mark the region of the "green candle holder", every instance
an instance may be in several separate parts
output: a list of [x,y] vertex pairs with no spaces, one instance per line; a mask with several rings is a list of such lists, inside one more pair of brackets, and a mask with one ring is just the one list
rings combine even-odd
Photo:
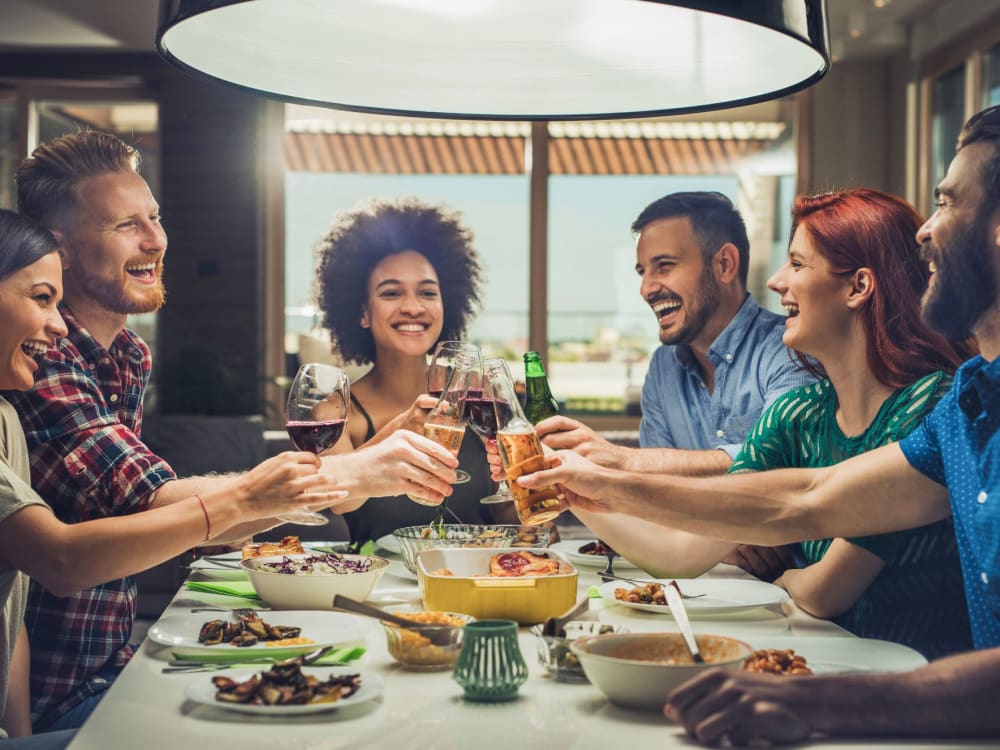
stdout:
[[466,624],[463,646],[453,671],[453,678],[464,688],[466,700],[485,702],[496,702],[513,700],[517,697],[518,689],[527,680],[528,670],[518,645],[518,627],[516,622],[508,620],[480,620]]

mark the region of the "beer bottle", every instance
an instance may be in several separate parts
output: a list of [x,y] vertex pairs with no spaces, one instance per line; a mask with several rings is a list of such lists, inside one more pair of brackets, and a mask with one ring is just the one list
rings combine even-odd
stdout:
[[534,351],[528,351],[524,356],[526,383],[526,398],[524,410],[525,415],[531,423],[535,424],[559,412],[558,402],[551,392],[539,353]]

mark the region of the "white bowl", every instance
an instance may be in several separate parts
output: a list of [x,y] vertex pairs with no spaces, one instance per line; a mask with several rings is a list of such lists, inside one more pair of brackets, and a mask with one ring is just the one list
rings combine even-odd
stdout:
[[335,557],[352,562],[369,561],[369,570],[362,572],[321,573],[286,573],[263,570],[260,566],[287,561],[298,563],[309,558],[324,557],[321,553],[302,554],[252,558],[241,561],[240,566],[247,574],[259,597],[274,609],[314,610],[332,610],[333,597],[337,594],[364,601],[391,563],[384,558],[366,555],[343,554]]
[[617,633],[581,638],[571,643],[570,648],[579,660],[586,676],[614,704],[635,709],[661,711],[671,690],[705,670],[721,667],[739,670],[753,650],[748,644],[730,637],[699,634],[695,636],[705,663],[695,665],[680,633]]

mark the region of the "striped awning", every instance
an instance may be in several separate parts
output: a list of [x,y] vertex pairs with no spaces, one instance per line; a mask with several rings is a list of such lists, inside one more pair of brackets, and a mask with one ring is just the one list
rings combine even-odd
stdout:
[[[462,174],[473,175],[524,174],[525,152],[531,126],[526,123],[380,123],[316,121],[296,123],[286,129],[284,144],[286,167],[292,171],[392,174]],[[778,140],[787,126],[779,122],[658,122],[642,123],[549,123],[551,175],[619,175],[660,174],[693,175],[734,173],[740,161],[767,148]]]

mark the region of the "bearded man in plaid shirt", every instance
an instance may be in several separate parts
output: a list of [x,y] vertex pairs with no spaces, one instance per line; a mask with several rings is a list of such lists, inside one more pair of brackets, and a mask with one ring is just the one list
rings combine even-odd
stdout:
[[[46,354],[32,391],[6,395],[20,413],[29,446],[33,485],[64,523],[127,514],[178,501],[228,480],[220,476],[177,478],[169,465],[145,446],[140,438],[144,392],[151,372],[150,348],[126,326],[128,314],[154,312],[164,303],[162,272],[167,243],[157,203],[137,170],[139,153],[113,134],[88,131],[62,137],[38,147],[16,172],[19,210],[47,227],[60,241],[64,270],[64,300],[60,308],[70,333]],[[83,722],[133,652],[129,640],[136,613],[136,585],[127,577],[60,599],[33,582],[25,621],[31,645],[32,712],[36,731],[74,728]],[[440,446],[413,432],[401,430],[372,446],[348,455],[324,457],[322,470],[334,475],[347,500],[410,493],[437,502],[450,493],[457,461]],[[236,540],[279,523],[245,525],[229,533]]]

